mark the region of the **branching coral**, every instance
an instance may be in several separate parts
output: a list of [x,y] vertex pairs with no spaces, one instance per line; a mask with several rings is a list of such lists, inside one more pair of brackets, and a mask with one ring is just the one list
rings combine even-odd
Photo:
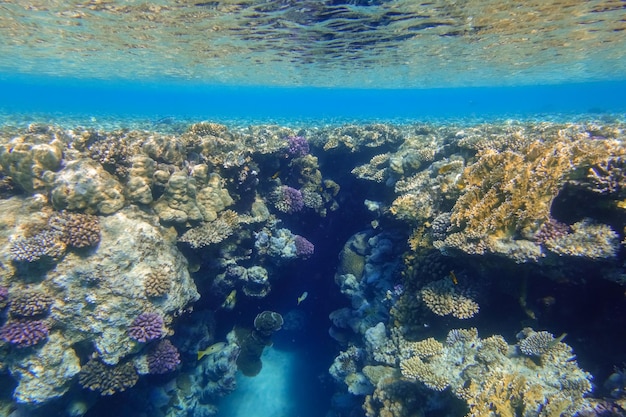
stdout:
[[9,311],[12,316],[21,317],[32,317],[42,315],[47,313],[53,301],[52,297],[40,291],[34,290],[29,291],[25,291],[12,296],[9,307]]
[[49,331],[47,323],[41,320],[19,320],[15,321],[10,321],[4,324],[0,329],[0,338],[14,346],[20,348],[30,347],[37,344],[46,339],[47,339]]
[[238,223],[238,217],[237,213],[231,210],[226,210],[215,220],[210,222],[206,222],[197,227],[191,229],[185,232],[178,241],[188,243],[193,249],[201,248],[213,244],[219,243],[226,239],[233,234]]
[[463,192],[453,207],[451,221],[457,231],[446,239],[446,245],[470,253],[500,253],[520,261],[536,259],[539,251],[525,247],[543,224],[549,220],[551,204],[564,184],[579,171],[598,164],[605,160],[626,154],[626,149],[616,140],[587,139],[569,136],[567,132],[561,131],[554,136],[541,140],[536,140],[515,149],[498,150],[487,148],[478,153],[476,162],[468,166],[463,173],[461,181]]
[[444,279],[430,283],[425,286],[420,290],[419,295],[421,299],[432,312],[440,316],[452,315],[454,317],[461,319],[467,319],[472,317],[479,312],[479,305],[473,298],[472,292],[464,288],[459,285],[455,285],[449,277],[444,278]]
[[157,313],[142,313],[134,319],[128,329],[128,333],[131,338],[139,342],[146,342],[161,337],[163,333],[164,322],[162,317]]
[[100,240],[100,228],[99,221],[97,216],[79,213],[73,213],[62,211],[50,217],[49,222],[49,227],[58,233],[59,238],[64,244],[78,248],[93,246],[97,245]]

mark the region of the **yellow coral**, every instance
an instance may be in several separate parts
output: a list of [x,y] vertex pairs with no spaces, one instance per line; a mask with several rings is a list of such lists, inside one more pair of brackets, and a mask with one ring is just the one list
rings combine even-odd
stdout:
[[[558,135],[542,140],[537,140],[513,150],[484,149],[477,154],[478,160],[464,170],[461,181],[463,192],[454,205],[451,217],[452,224],[459,229],[461,235],[446,241],[446,245],[463,250],[472,250],[473,243],[481,243],[489,252],[519,255],[519,251],[511,250],[516,244],[513,239],[524,238],[528,240],[549,217],[552,201],[575,170],[596,164],[608,158],[626,154],[626,149],[616,140],[579,139],[562,132]],[[522,250],[531,258],[537,255],[528,248]],[[467,242],[470,235],[475,242]]]

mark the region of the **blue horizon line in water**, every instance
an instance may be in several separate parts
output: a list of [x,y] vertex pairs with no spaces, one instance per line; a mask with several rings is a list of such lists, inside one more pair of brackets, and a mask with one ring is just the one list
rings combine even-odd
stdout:
[[216,86],[145,82],[117,82],[102,80],[80,80],[45,77],[29,77],[0,74],[0,110],[13,113],[65,113],[85,115],[110,115],[146,117],[192,117],[206,120],[225,118],[287,118],[300,119],[313,118],[328,119],[332,118],[381,119],[439,117],[495,117],[506,114],[529,115],[557,113],[620,113],[626,111],[626,80],[568,84],[526,86],[413,89],[349,89],[298,87],[282,87]]

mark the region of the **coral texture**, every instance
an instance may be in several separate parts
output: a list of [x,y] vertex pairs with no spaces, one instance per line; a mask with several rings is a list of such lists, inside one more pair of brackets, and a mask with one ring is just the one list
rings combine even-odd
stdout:
[[275,208],[284,213],[292,214],[301,210],[304,208],[304,202],[302,194],[299,190],[288,186],[279,186],[272,194],[272,200]]
[[58,233],[60,239],[64,244],[78,248],[93,246],[97,245],[100,240],[100,230],[99,221],[97,216],[85,214],[62,211],[50,217],[49,222],[50,228]]

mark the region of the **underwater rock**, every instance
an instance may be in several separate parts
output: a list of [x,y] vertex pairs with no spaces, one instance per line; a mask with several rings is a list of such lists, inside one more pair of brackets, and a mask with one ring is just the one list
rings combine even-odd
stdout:
[[[49,278],[55,287],[64,294],[64,302],[57,305],[50,314],[56,321],[64,323],[64,336],[73,342],[91,340],[104,363],[115,364],[134,349],[136,343],[129,338],[127,330],[135,318],[147,310],[164,317],[166,325],[172,315],[181,313],[186,306],[200,298],[187,269],[187,261],[173,244],[172,237],[167,235],[166,230],[158,226],[156,217],[147,215],[136,209],[126,209],[114,215],[100,218],[101,238],[99,246],[90,254],[88,263],[82,256],[71,253],[49,274]],[[165,272],[170,273],[170,288],[167,296],[154,303],[145,294],[144,282],[147,276]]]
[[48,184],[48,174],[58,170],[61,166],[61,162],[65,145],[62,141],[57,138],[54,132],[46,133],[41,135],[28,132],[23,136],[17,137],[8,142],[0,144],[0,172],[11,177],[12,181],[28,193],[45,188]]
[[8,359],[11,375],[19,382],[13,394],[17,402],[32,404],[40,404],[63,395],[70,387],[73,381],[73,377],[80,371],[80,362],[70,342],[59,332],[53,332],[46,343],[38,349],[34,355],[10,355]]
[[237,366],[242,373],[247,376],[255,376],[260,372],[262,367],[261,356],[265,347],[271,345],[271,337],[273,333],[281,329],[284,322],[282,316],[278,313],[270,311],[264,311],[256,316],[253,329],[236,328],[235,333],[237,342],[241,348],[237,361]]
[[118,180],[98,163],[89,159],[80,159],[69,162],[62,170],[55,174],[50,195],[54,207],[59,210],[83,210],[93,214],[111,214],[121,209],[125,203],[123,188]]

